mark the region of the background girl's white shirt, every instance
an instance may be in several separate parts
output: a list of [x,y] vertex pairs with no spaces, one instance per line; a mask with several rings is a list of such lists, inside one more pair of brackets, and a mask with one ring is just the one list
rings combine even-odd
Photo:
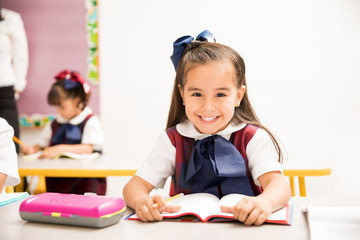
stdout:
[[[150,156],[143,164],[141,168],[137,171],[136,175],[144,179],[157,188],[163,188],[168,177],[172,175],[175,169],[175,159],[176,151],[165,131],[160,134],[160,135],[155,143],[155,146]],[[282,172],[282,166],[278,161],[278,155],[270,137],[263,129],[258,129],[247,145],[246,152],[252,177],[257,185],[260,186],[258,179],[264,173],[272,171],[278,171]],[[199,140],[211,136],[208,134],[202,134],[197,131],[192,123],[188,120],[176,125],[176,128],[181,135]],[[217,134],[228,140],[232,133],[244,128],[247,124],[243,124],[239,125],[230,125],[222,131]]]
[[28,68],[28,45],[25,31],[23,23],[20,14],[10,10],[2,8],[1,13],[5,20],[1,21],[0,22],[0,87],[14,86],[14,90],[18,92],[23,91],[26,85],[26,76]]
[[[81,143],[84,144],[92,144],[95,151],[99,151],[103,149],[104,142],[104,138],[103,129],[100,120],[94,114],[87,122],[84,127]],[[93,113],[90,107],[85,107],[81,113],[75,117],[69,120],[64,119],[61,115],[57,114],[55,119],[60,123],[69,123],[73,125],[77,125],[81,123],[89,114]],[[52,135],[51,122],[49,122],[45,127],[41,133],[37,144],[44,148],[49,146],[50,140]]]
[[7,175],[5,186],[15,186],[20,183],[20,179],[18,173],[17,156],[14,143],[12,139],[14,135],[13,129],[7,122],[7,121],[0,117],[0,172]]

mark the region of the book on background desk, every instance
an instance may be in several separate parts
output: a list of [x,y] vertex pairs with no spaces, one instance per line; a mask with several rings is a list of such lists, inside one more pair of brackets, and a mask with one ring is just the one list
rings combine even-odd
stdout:
[[0,207],[22,199],[29,197],[29,194],[26,192],[17,192],[13,193],[4,193],[0,194]]
[[[89,154],[79,154],[67,152],[65,152],[61,154],[54,158],[52,159],[66,158],[84,160],[90,160],[95,159],[101,155],[97,152],[96,152]],[[40,154],[41,156],[42,151],[40,151],[38,152],[33,154],[25,155],[22,156],[22,159],[28,160],[32,160],[39,159]]]
[[[163,219],[166,220],[172,220],[202,222],[212,222],[235,221],[233,214],[221,212],[220,206],[233,206],[245,196],[241,194],[230,194],[223,197],[219,200],[216,196],[208,193],[197,193],[195,194],[189,194],[171,201],[169,204],[174,205],[181,205],[181,210],[177,212],[173,213],[162,213]],[[291,225],[292,218],[293,206],[288,205],[272,213],[266,221],[268,223],[280,224],[287,225]],[[136,214],[132,214],[125,219],[128,220],[140,220]]]

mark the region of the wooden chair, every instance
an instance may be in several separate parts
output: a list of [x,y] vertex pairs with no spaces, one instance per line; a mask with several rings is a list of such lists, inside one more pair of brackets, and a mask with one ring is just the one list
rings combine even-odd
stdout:
[[324,176],[329,175],[331,174],[331,170],[332,169],[328,168],[326,169],[284,169],[284,175],[289,177],[290,181],[290,185],[292,193],[292,196],[295,196],[295,189],[294,178],[298,176],[299,189],[301,198],[306,196],[306,194],[305,177],[312,176]]

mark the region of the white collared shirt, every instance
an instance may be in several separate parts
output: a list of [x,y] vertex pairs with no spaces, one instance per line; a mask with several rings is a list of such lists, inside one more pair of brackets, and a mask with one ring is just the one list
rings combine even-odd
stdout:
[[26,77],[28,69],[28,45],[23,23],[20,14],[10,10],[2,8],[1,11],[4,20],[0,22],[0,87],[4,87],[13,86],[15,91],[19,92],[23,91],[26,85]]
[[[104,135],[102,126],[100,120],[94,115],[87,121],[84,127],[82,137],[81,144],[92,144],[95,151],[101,151],[103,147],[104,143]],[[61,115],[57,114],[55,118],[60,124],[69,123],[73,125],[77,125],[84,121],[87,116],[93,112],[90,107],[85,107],[81,113],[75,117],[69,120],[64,119]],[[52,122],[51,120],[45,127],[41,133],[38,143],[41,147],[45,148],[45,147],[49,146],[52,134],[51,124]]]
[[20,183],[20,179],[18,174],[17,155],[15,148],[15,145],[12,139],[14,135],[14,131],[12,127],[8,124],[6,120],[0,117],[0,172],[7,175],[5,186],[15,186]]
[[[161,134],[156,141],[152,152],[150,156],[143,164],[141,168],[137,171],[136,175],[147,181],[156,188],[163,188],[168,177],[174,173],[175,169],[175,163],[176,149],[172,144],[165,130]],[[257,185],[260,186],[258,178],[265,173],[272,171],[283,171],[282,165],[278,161],[278,155],[271,138],[265,130],[259,128],[247,145],[246,152],[252,177]],[[176,125],[177,131],[183,136],[200,140],[209,136],[209,134],[203,134],[198,132],[192,123],[188,120]],[[229,140],[231,136],[231,134],[245,127],[246,124],[235,125],[229,124],[225,129],[217,134]]]

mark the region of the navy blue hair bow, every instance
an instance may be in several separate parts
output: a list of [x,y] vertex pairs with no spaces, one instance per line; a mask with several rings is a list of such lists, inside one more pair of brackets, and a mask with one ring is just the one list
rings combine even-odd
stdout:
[[[177,39],[173,44],[173,55],[170,57],[176,70],[179,61],[182,56],[185,49],[187,45],[191,43],[194,39],[195,38],[189,35],[187,35]],[[196,38],[197,41],[212,42],[216,42],[216,41],[212,33],[208,30],[203,30]]]

